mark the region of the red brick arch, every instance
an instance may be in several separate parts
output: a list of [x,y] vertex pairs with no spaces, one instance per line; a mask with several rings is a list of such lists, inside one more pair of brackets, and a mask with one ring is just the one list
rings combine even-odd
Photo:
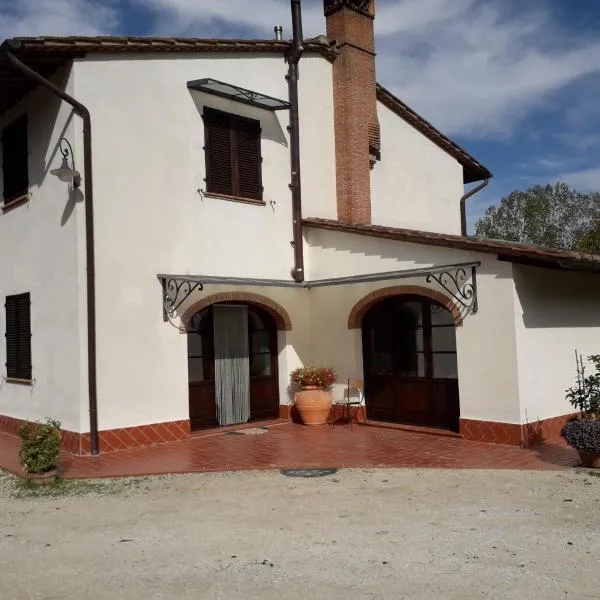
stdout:
[[280,305],[268,297],[253,293],[240,291],[233,292],[222,292],[213,294],[200,299],[188,308],[183,314],[181,318],[182,330],[186,331],[190,320],[196,313],[213,304],[225,302],[242,302],[257,305],[261,307],[273,317],[278,329],[287,331],[292,329],[292,324],[291,319],[287,311]]
[[440,304],[449,310],[453,317],[456,326],[462,325],[463,319],[460,311],[455,304],[450,298],[438,291],[426,287],[418,286],[397,286],[384,288],[375,291],[364,297],[354,305],[349,316],[348,323],[348,329],[360,329],[362,326],[362,320],[367,311],[381,300],[394,296],[413,295],[426,297]]

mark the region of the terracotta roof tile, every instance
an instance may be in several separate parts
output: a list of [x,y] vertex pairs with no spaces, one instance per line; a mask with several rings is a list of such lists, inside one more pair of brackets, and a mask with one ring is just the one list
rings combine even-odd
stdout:
[[[292,41],[269,39],[222,39],[158,37],[106,36],[70,36],[62,37],[43,36],[39,37],[17,37],[4,41],[0,49],[9,49],[18,55],[35,70],[47,77],[60,68],[65,61],[89,53],[154,53],[213,52],[284,53],[290,49]],[[480,163],[381,85],[377,85],[377,97],[385,105],[451,155],[464,167],[464,181],[468,183],[491,177],[491,173]],[[12,69],[3,68],[0,60],[0,85],[7,93],[0,95],[0,114],[31,89],[31,82],[15,83]],[[336,44],[323,35],[303,41],[305,51],[318,53],[332,62],[338,54]]]
[[[159,37],[103,36],[86,37],[82,36],[69,36],[65,37],[18,37],[5,41],[6,46],[16,52],[28,54],[41,52],[59,53],[67,55],[85,53],[122,52],[211,52],[215,51],[236,52],[266,52],[281,53],[287,51],[291,45],[290,41],[252,39],[216,39],[194,38]],[[305,40],[305,50],[309,52],[318,52],[330,59],[334,59],[337,53],[333,45],[324,38]]]
[[369,225],[354,225],[331,220],[316,218],[308,218],[303,220],[303,224],[308,227],[342,232],[413,243],[468,250],[496,255],[502,259],[512,262],[568,269],[566,270],[595,271],[600,272],[600,255],[589,254],[568,250],[547,248],[497,240],[485,239],[417,230]]

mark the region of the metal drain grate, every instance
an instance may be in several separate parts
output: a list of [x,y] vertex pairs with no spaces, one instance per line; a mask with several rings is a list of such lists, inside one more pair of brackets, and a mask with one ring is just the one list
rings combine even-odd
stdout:
[[339,470],[336,468],[328,468],[324,469],[281,469],[280,474],[290,477],[299,477],[306,478],[323,477],[335,474]]

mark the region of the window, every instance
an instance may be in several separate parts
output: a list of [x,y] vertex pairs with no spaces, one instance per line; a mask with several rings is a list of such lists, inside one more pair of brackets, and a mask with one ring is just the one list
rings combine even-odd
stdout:
[[3,196],[5,204],[17,198],[27,194],[29,185],[28,174],[27,120],[25,114],[14,121],[3,130],[1,139],[2,151],[3,191]]
[[263,191],[262,186],[261,130],[259,121],[245,118],[212,109],[205,108],[203,117],[205,133],[206,183],[206,192],[216,194],[258,200],[262,200]]
[[26,380],[30,380],[32,376],[31,353],[30,294],[24,292],[23,294],[7,296],[5,305],[6,319],[6,365],[8,378]]
[[250,356],[250,372],[252,377],[270,377],[272,374],[272,330],[258,312],[253,309],[249,309]]
[[451,313],[442,306],[423,298],[394,297],[383,301],[370,310],[365,317],[365,347],[368,353],[367,373],[371,375],[406,378],[454,379],[458,378],[455,324]]

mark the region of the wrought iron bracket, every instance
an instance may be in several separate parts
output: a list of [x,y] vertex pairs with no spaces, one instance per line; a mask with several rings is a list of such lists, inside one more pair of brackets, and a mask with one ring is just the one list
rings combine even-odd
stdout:
[[431,273],[426,276],[426,282],[431,284],[432,280],[445,290],[459,306],[461,313],[465,316],[469,314],[476,314],[478,311],[478,297],[477,290],[476,269],[477,265],[471,265],[469,274],[466,267],[457,268],[455,271],[443,271],[435,273]]
[[162,289],[163,313],[163,320],[170,323],[176,315],[178,309],[189,297],[196,290],[201,291],[205,288],[202,283],[185,279],[181,279],[170,277],[160,277]]

